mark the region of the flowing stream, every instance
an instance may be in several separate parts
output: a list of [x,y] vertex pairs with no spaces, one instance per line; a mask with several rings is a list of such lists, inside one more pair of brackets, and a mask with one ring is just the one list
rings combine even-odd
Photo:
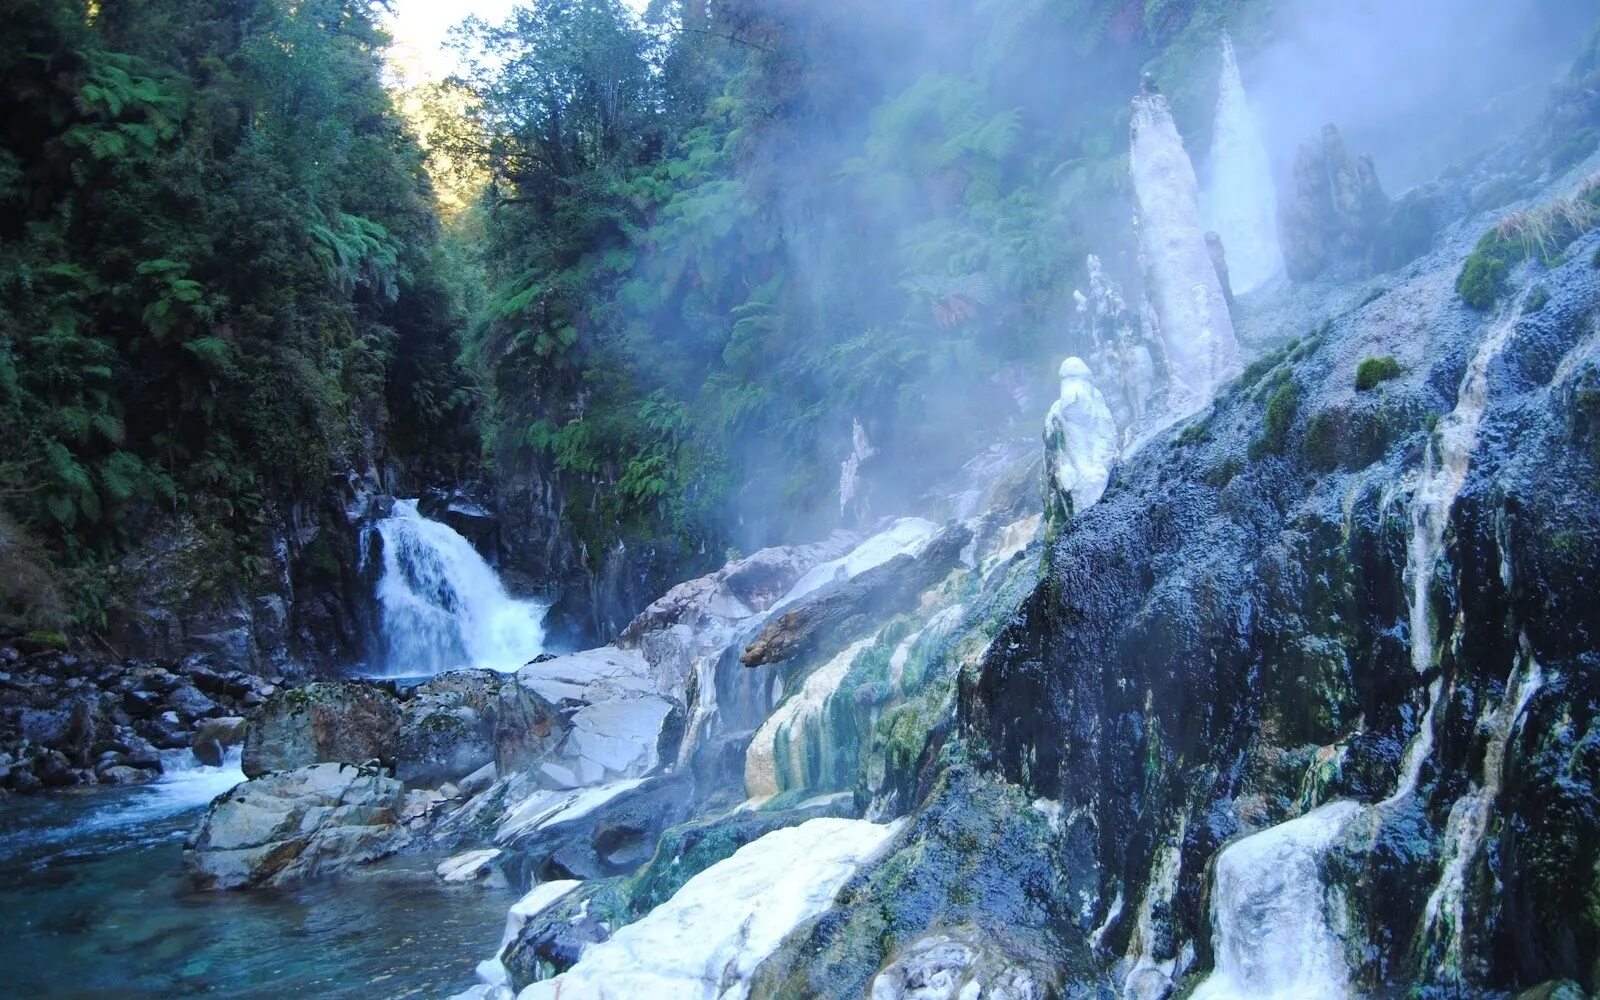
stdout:
[[179,865],[182,846],[209,801],[243,779],[236,756],[221,768],[184,766],[185,752],[171,754],[164,778],[148,786],[0,799],[0,912],[6,913],[0,955],[6,997],[165,998],[206,994],[253,1000],[291,996],[323,998],[437,997],[471,983],[473,953],[491,947],[513,893],[481,887],[440,886],[431,869],[441,859],[407,856],[342,879],[287,891],[191,892]]
[[382,541],[382,567],[377,589],[386,672],[389,676],[420,676],[460,667],[483,667],[503,671],[516,670],[543,651],[545,606],[535,601],[512,599],[493,569],[463,536],[446,524],[422,517],[415,500],[396,501],[393,514],[376,525]]

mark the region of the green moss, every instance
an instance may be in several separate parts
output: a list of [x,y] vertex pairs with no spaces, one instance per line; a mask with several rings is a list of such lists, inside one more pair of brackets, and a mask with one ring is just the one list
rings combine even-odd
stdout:
[[68,647],[68,642],[65,636],[58,632],[52,631],[29,631],[24,637],[26,643],[31,646],[42,649],[65,651]]
[[1484,310],[1491,308],[1503,292],[1509,277],[1510,266],[1513,262],[1506,246],[1495,244],[1491,236],[1486,236],[1466,262],[1458,278],[1456,286],[1458,294],[1467,305],[1475,309]]
[[1187,425],[1179,434],[1175,440],[1176,444],[1181,447],[1189,447],[1209,443],[1212,439],[1209,426],[1209,413],[1205,418],[1199,419]]
[[1204,480],[1208,485],[1218,489],[1225,488],[1243,469],[1243,464],[1237,457],[1229,456],[1225,460],[1208,470],[1205,475]]
[[1404,371],[1393,356],[1367,357],[1357,367],[1355,377],[1355,388],[1359,391],[1369,391],[1380,383],[1400,377]]
[[1312,415],[1307,422],[1303,439],[1303,445],[1308,461],[1314,468],[1324,472],[1331,471],[1338,466],[1340,458],[1338,421],[1334,411],[1322,410]]
[[1299,389],[1292,379],[1284,378],[1268,396],[1263,421],[1263,432],[1250,443],[1249,452],[1251,459],[1257,460],[1271,454],[1283,453],[1288,443],[1289,432],[1299,405]]
[[1536,312],[1542,310],[1548,303],[1550,299],[1550,294],[1546,285],[1538,284],[1529,293],[1525,305],[1525,312]]
[[1557,199],[1533,209],[1509,215],[1482,237],[1458,276],[1456,288],[1464,302],[1472,308],[1483,310],[1491,308],[1507,290],[1511,268],[1531,258],[1554,267],[1570,245],[1600,221],[1600,184],[1587,186],[1571,199]]

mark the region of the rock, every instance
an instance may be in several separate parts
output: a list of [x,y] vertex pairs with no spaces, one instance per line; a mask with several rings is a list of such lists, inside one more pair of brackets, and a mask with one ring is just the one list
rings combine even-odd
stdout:
[[97,768],[95,773],[101,784],[122,786],[147,783],[159,776],[159,772],[148,771],[121,764],[115,764],[108,767]]
[[80,783],[78,771],[74,770],[66,755],[56,750],[45,750],[36,753],[32,765],[32,772],[43,786],[49,788],[66,787]]
[[502,852],[496,848],[469,851],[453,856],[437,866],[436,873],[443,882],[457,884],[475,881],[488,877],[492,871],[491,864]]
[[494,762],[490,762],[462,779],[457,785],[463,798],[472,798],[486,790],[497,780],[497,769]]
[[237,716],[225,716],[205,720],[199,723],[196,727],[193,739],[195,743],[203,741],[214,740],[223,747],[232,747],[243,743],[247,726],[246,718]]
[[1053,523],[1061,524],[1098,501],[1104,493],[1118,454],[1116,423],[1101,393],[1094,385],[1087,365],[1079,357],[1065,359],[1060,368],[1060,396],[1047,415],[1044,434],[1049,478],[1046,502],[1046,516]]
[[184,865],[199,890],[289,885],[316,876],[334,873],[387,856],[402,846],[408,837],[398,823],[406,792],[400,782],[376,772],[345,764],[319,763],[289,771],[277,772],[245,782],[212,804],[184,855]]
[[856,820],[819,819],[765,835],[689,880],[669,901],[586,951],[574,966],[555,978],[533,983],[520,994],[525,998],[684,995],[715,995],[707,983],[747,982],[759,964],[799,925],[827,910],[839,889],[892,838],[900,825],[879,826]]
[[463,778],[493,761],[502,682],[515,683],[489,670],[464,670],[444,673],[419,686],[403,709],[396,754],[396,776],[411,787],[435,787],[442,782]]
[[495,716],[493,763],[497,774],[504,775],[535,767],[556,752],[566,734],[568,727],[560,712],[533,686],[523,682],[520,673],[501,686]]
[[852,578],[825,585],[776,613],[739,657],[744,666],[754,667],[802,655],[826,642],[841,646],[857,638],[884,617],[910,608],[924,590],[943,579],[956,565],[972,535],[969,529],[956,523],[941,530],[916,557],[903,553]]
[[223,763],[225,756],[225,752],[221,743],[213,737],[206,739],[198,739],[191,743],[191,750],[198,762],[203,765],[213,767],[220,767]]
[[590,879],[630,873],[649,860],[663,831],[686,818],[692,805],[693,783],[681,775],[626,781],[568,791],[537,791],[508,810],[494,841],[507,851],[499,866],[518,887],[556,879]]
[[872,980],[869,1000],[970,1000],[981,997],[985,1000],[1044,1000],[1050,993],[1032,973],[984,946],[981,932],[972,927],[953,934],[939,933],[929,934],[910,943]]
[[65,741],[69,725],[69,711],[61,709],[26,709],[21,712],[19,724],[20,735],[26,741],[42,746],[56,747]]
[[280,692],[251,714],[244,741],[243,770],[251,778],[273,771],[291,770],[319,762],[363,764],[374,759],[388,766],[395,759],[402,710],[392,694],[374,685],[346,682],[321,682]]
[[1350,161],[1336,125],[1325,125],[1320,138],[1307,141],[1300,146],[1293,171],[1294,188],[1281,205],[1279,213],[1281,243],[1288,276],[1297,281],[1310,281],[1338,259],[1360,259],[1367,254],[1389,210],[1389,200],[1380,187],[1372,159],[1365,155]]
[[189,683],[184,683],[172,691],[166,698],[166,704],[183,718],[196,719],[210,715],[220,709],[217,703]]

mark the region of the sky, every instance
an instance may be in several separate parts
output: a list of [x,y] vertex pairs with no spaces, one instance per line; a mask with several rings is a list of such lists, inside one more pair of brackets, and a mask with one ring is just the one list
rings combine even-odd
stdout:
[[450,29],[468,16],[476,15],[492,23],[504,20],[518,0],[394,0],[391,28],[395,41],[394,61],[409,72],[413,67],[426,79],[441,79],[456,69],[455,54],[443,47]]
[[[455,54],[443,47],[450,29],[467,17],[476,15],[492,23],[502,21],[521,0],[393,0],[391,30],[395,39],[394,62],[409,75],[415,73],[428,80],[442,79],[456,69]],[[624,0],[637,11],[643,10],[647,0]]]

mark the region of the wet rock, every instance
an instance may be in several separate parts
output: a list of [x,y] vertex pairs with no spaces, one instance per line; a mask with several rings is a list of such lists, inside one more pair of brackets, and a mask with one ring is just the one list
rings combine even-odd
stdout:
[[1364,259],[1389,211],[1389,203],[1380,186],[1371,157],[1349,158],[1337,127],[1329,123],[1319,137],[1300,145],[1293,171],[1294,186],[1286,196],[1279,212],[1282,248],[1287,272],[1294,281],[1313,280],[1337,259]]
[[376,686],[349,682],[321,682],[279,692],[249,716],[243,751],[243,772],[254,778],[270,771],[290,770],[321,762],[363,764],[374,759],[386,765],[395,760],[402,709],[393,695]]
[[488,878],[492,872],[492,863],[501,853],[499,849],[489,848],[465,852],[451,857],[437,866],[436,873],[439,878],[446,883],[457,884],[472,882]]
[[140,769],[123,764],[113,764],[109,766],[95,768],[95,773],[101,784],[120,786],[133,785],[147,783],[158,778],[160,772]]
[[396,776],[412,787],[435,787],[446,781],[463,778],[495,760],[495,737],[501,702],[500,687],[510,680],[489,670],[465,670],[443,673],[419,686],[404,705],[396,754]]
[[287,885],[382,858],[402,847],[408,837],[398,823],[405,793],[402,783],[374,771],[344,764],[320,763],[290,771],[272,773],[243,783],[212,804],[184,855],[184,866],[198,889],[208,890]]
[[239,716],[225,716],[205,720],[197,724],[193,738],[195,742],[213,740],[224,747],[238,746],[243,743],[247,726],[246,718]]
[[197,739],[191,743],[191,750],[198,762],[203,765],[213,767],[221,767],[225,757],[225,752],[221,743],[213,737],[205,739]]
[[770,620],[739,657],[744,666],[753,667],[803,655],[824,642],[842,646],[865,633],[886,617],[911,607],[924,590],[943,579],[954,568],[972,535],[963,525],[952,525],[941,530],[917,556],[901,554],[850,579],[831,583],[800,599]]
[[507,852],[500,865],[515,886],[529,886],[540,880],[600,878],[630,873],[649,860],[663,831],[684,819],[692,808],[693,786],[687,778],[674,776],[564,792],[540,791],[510,810],[496,840]]
[[490,762],[463,778],[457,785],[462,796],[469,799],[487,790],[497,779],[497,768],[494,762]]
[[1049,995],[1041,981],[1029,969],[1017,967],[1007,956],[993,951],[977,928],[967,927],[944,933],[929,934],[910,943],[871,982],[869,996],[871,1000],[1040,1000]]

